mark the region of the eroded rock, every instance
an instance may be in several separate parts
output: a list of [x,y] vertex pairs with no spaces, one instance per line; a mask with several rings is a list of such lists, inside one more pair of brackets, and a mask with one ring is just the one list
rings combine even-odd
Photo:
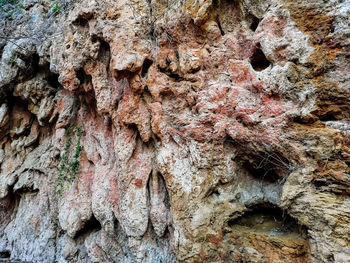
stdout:
[[13,12],[13,18],[0,7],[0,24],[8,38],[0,34],[0,257],[33,262],[345,262],[350,260],[349,238],[350,192],[349,97],[350,1],[292,1],[284,0],[262,1],[195,0],[174,1],[101,1],[83,0],[52,3],[48,1],[24,1],[22,9],[7,1],[4,6]]

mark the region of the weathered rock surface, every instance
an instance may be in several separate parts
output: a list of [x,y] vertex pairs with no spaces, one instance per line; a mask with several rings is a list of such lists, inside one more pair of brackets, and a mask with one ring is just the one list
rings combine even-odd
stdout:
[[274,0],[270,1],[234,0],[171,0],[71,1],[25,0],[0,2],[0,258],[30,262],[309,262],[350,262],[350,0]]

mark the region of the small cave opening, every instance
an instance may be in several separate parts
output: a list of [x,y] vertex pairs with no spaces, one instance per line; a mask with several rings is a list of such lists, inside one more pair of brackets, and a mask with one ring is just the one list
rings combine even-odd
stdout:
[[255,32],[261,20],[255,16],[253,15],[251,15],[252,18],[250,28],[253,32]]
[[28,101],[24,100],[20,97],[16,96],[13,95],[13,90],[11,89],[7,92],[6,96],[6,100],[9,106],[10,111],[11,113],[16,106],[17,106],[26,111],[27,111],[28,107]]
[[267,183],[282,183],[285,177],[290,169],[290,163],[287,158],[278,153],[274,152],[256,152],[246,151],[242,150],[242,154],[236,157],[235,159],[245,171],[247,171],[249,175],[256,179],[261,180]]
[[240,217],[228,220],[227,224],[231,229],[244,232],[254,232],[260,234],[265,234],[282,238],[288,236],[289,239],[307,239],[307,230],[305,226],[299,224],[297,220],[290,216],[286,211],[275,205],[270,203],[263,203],[247,207],[247,211],[242,215]]
[[52,72],[49,72],[47,76],[43,79],[46,80],[49,84],[51,86],[56,89],[57,89],[62,86],[61,85],[58,80],[59,76],[60,75]]
[[134,73],[128,70],[117,70],[113,71],[113,74],[116,81],[119,81],[123,79],[127,79],[125,80],[132,78],[132,77]]
[[84,18],[80,18],[82,17],[79,18],[72,22],[74,25],[84,27],[88,25],[88,20]]
[[252,164],[250,162],[246,161],[243,165],[243,169],[244,167],[254,178],[258,178],[263,180],[264,181],[270,182],[272,183],[278,181],[280,178],[275,169],[270,165],[265,165],[261,166]]
[[342,117],[343,117],[341,112],[339,111],[329,111],[324,114],[319,116],[319,120],[324,122],[331,121],[336,121],[342,119]]
[[88,14],[80,15],[71,23],[76,26],[84,27],[88,25],[88,22],[91,18],[92,20],[93,15],[89,13]]
[[[307,232],[307,228],[301,224],[284,210],[270,203],[262,203],[248,207],[246,211],[240,216],[227,221],[227,226],[225,229],[225,240],[231,243],[235,246],[240,247],[253,248],[259,256],[260,261],[264,261],[273,257],[278,262],[310,262],[310,249]],[[234,251],[237,258],[244,258],[244,254],[240,251]]]
[[76,76],[80,82],[80,84],[84,83],[85,79],[86,79],[86,75],[84,70],[81,68],[76,72]]
[[305,124],[311,124],[317,121],[317,117],[314,115],[309,114],[311,115],[301,116],[296,116],[291,119],[291,121],[295,123],[304,125]]
[[84,238],[89,234],[93,232],[96,232],[102,229],[100,222],[96,219],[94,215],[93,214],[89,220],[85,222],[84,226],[77,232],[74,238],[77,240],[77,239]]
[[35,53],[31,55],[26,57],[27,56],[22,55],[22,53],[19,53],[19,56],[25,61],[29,64],[30,64],[34,72],[38,72],[37,71],[39,68],[39,64],[40,58],[38,54],[36,53]]
[[11,252],[8,250],[3,250],[5,251],[0,251],[0,259],[10,259],[11,255]]
[[293,122],[300,124],[304,124],[303,120],[301,116],[297,116],[293,118]]
[[326,115],[319,116],[319,120],[324,122],[331,121],[335,121],[338,119],[333,116],[334,115],[328,114],[324,114]]
[[153,61],[149,59],[145,59],[145,60],[142,67],[141,75],[143,78],[146,77],[149,69],[152,65],[153,63]]
[[214,189],[210,194],[210,196],[214,196],[219,197],[220,195],[220,193],[218,189]]
[[329,186],[329,184],[333,183],[330,181],[325,180],[327,179],[315,179],[311,182],[313,182],[316,188],[320,188]]
[[93,116],[100,116],[97,109],[97,101],[95,95],[95,93],[93,89],[87,91],[85,90],[80,90],[78,94],[79,96],[80,104],[79,106],[84,108]]
[[[28,114],[30,116],[28,125],[26,125],[26,129],[21,132],[22,133],[17,135],[23,135],[28,136],[30,133],[30,127],[34,119],[34,115],[28,110],[28,100],[24,100],[24,99],[20,97],[14,96],[10,93],[7,97],[6,99],[9,106],[9,109],[11,113],[10,116],[10,127],[17,127],[21,126],[21,122],[26,118]],[[14,112],[19,111],[20,115]],[[16,139],[16,134],[12,139]],[[20,116],[19,119],[15,117]]]
[[[225,230],[224,240],[236,247],[244,249],[255,249],[257,257],[252,260],[255,262],[270,262],[271,257],[278,262],[310,262],[310,249],[306,227],[302,225],[295,219],[289,215],[286,211],[275,205],[267,202],[263,202],[252,206],[247,206],[245,212],[238,217],[233,213],[233,218],[227,221],[227,226]],[[239,260],[244,259],[246,254],[241,250],[234,251],[235,257]]]
[[13,187],[14,186],[10,187],[9,194],[5,197],[1,199],[0,200],[0,229],[1,229],[7,225],[11,220],[16,212],[19,205],[21,196],[17,193],[14,193]]
[[76,72],[76,76],[78,79],[80,83],[80,90],[83,90],[84,92],[88,92],[92,90],[92,76],[85,73],[85,71],[81,68],[77,71]]
[[111,79],[112,77],[112,73],[110,69],[111,51],[109,43],[100,37],[95,35],[95,36],[92,37],[92,42],[94,43],[98,41],[100,44],[100,46],[98,54],[98,60],[103,62],[104,66],[105,64],[107,75],[108,73],[108,78]]
[[262,50],[260,46],[258,46],[255,50],[253,54],[250,59],[250,62],[252,66],[255,71],[261,71],[269,67],[271,64],[266,57]]
[[26,67],[19,70],[18,77],[19,78],[17,78],[19,82],[23,82],[30,79],[35,76],[35,74],[39,72],[40,71],[39,62],[40,59],[38,54],[36,53],[32,54],[29,56],[27,56],[21,53],[20,49],[17,53],[18,58],[20,58],[25,63]]
[[95,41],[99,41],[100,43],[99,57],[105,60],[107,60],[107,61],[109,65],[110,55],[110,47],[109,43],[105,41],[99,37],[96,37],[92,39],[93,43]]

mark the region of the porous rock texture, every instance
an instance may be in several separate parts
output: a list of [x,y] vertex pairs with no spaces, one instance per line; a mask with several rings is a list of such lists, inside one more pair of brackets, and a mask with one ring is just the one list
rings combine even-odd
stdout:
[[[19,2],[1,1],[0,17],[0,257],[29,262],[289,262],[350,262],[350,143],[349,139],[350,101],[350,0],[105,0],[58,1],[38,0],[24,0]],[[75,153],[79,155],[79,172],[73,173],[74,163],[69,163]],[[80,146],[78,128],[82,131]]]

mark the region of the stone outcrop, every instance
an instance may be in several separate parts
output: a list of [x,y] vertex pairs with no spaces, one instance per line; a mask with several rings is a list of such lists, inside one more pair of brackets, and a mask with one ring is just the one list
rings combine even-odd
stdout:
[[249,0],[107,0],[53,1],[43,0],[5,1],[0,3],[0,258],[30,262],[326,262],[350,262],[350,2],[346,0],[312,1],[290,0],[255,1]]

